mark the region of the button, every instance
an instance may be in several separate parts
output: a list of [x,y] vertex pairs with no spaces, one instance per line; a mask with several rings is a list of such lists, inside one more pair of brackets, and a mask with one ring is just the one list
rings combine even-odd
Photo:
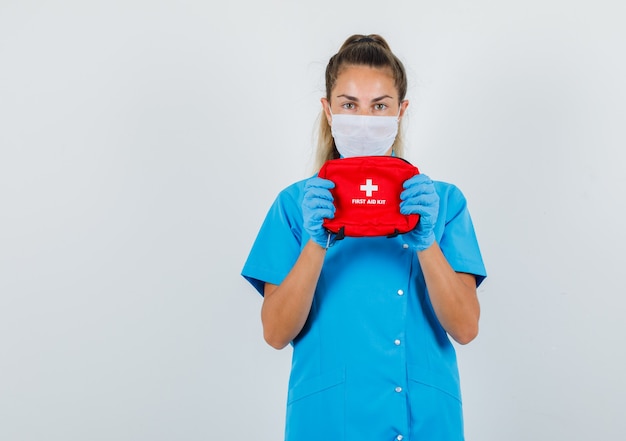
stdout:
[[395,388],[395,392],[399,393],[402,392],[402,387],[399,386]]
[[400,289],[400,290],[397,291],[397,294],[400,296],[404,295],[404,291]]
[[406,243],[405,243],[401,246],[405,249],[408,249],[409,247],[410,246]]
[[395,345],[398,346],[402,343],[401,342],[399,339],[396,339],[394,342]]
[[403,440],[403,436],[402,435],[398,435],[396,438],[397,441],[401,441]]

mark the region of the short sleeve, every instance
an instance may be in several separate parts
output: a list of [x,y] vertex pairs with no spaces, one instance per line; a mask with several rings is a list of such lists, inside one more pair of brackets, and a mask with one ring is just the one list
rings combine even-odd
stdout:
[[476,276],[477,286],[481,284],[487,275],[472,220],[467,205],[466,199],[461,191],[455,186],[450,184],[436,183],[440,199],[440,210],[439,215],[440,219],[438,235],[440,248],[453,269],[458,272],[470,273]]
[[303,234],[301,205],[302,197],[303,181],[286,188],[278,195],[267,214],[244,265],[241,275],[252,284],[259,293],[263,295],[265,282],[279,285],[292,268],[300,254]]

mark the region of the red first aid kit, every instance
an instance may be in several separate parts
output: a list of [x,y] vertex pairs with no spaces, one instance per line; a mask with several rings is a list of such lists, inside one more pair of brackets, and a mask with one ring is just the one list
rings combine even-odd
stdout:
[[392,237],[412,230],[419,220],[419,214],[403,215],[399,211],[400,194],[403,190],[403,182],[419,173],[419,169],[400,157],[388,156],[365,156],[328,160],[319,171],[318,176],[333,181],[335,186],[331,191],[336,209],[334,219],[324,219],[324,227],[329,231],[337,234],[337,240],[344,237],[385,236]]

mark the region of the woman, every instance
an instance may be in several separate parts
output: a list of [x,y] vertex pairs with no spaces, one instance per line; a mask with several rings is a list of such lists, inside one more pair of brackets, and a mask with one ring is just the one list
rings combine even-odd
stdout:
[[[463,440],[463,431],[459,379],[454,348],[448,335],[461,344],[469,343],[478,333],[479,307],[476,289],[486,275],[464,196],[454,185],[432,181],[421,173],[406,181],[401,196],[401,214],[420,214],[419,224],[411,232],[393,237],[347,237],[339,242],[322,227],[323,219],[335,217],[331,190],[335,183],[315,176],[287,187],[278,196],[264,222],[241,274],[263,295],[262,320],[265,340],[277,349],[293,344],[293,360],[288,393],[286,440]],[[402,155],[401,136],[396,134],[409,103],[405,98],[407,83],[404,67],[380,35],[354,35],[350,37],[330,60],[326,70],[326,96],[320,100],[323,108],[318,149],[318,167],[326,160],[353,156]],[[354,126],[366,127],[367,140],[354,135]]]

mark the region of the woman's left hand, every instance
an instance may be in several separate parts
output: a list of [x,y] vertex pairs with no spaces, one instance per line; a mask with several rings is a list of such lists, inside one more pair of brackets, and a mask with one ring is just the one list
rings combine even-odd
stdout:
[[439,197],[435,189],[433,181],[426,175],[422,174],[417,174],[403,183],[404,190],[401,194],[400,212],[405,215],[414,214],[419,214],[420,218],[418,223],[414,230],[405,234],[417,251],[422,251],[428,248],[434,243],[435,239],[434,228],[437,221],[439,206]]

